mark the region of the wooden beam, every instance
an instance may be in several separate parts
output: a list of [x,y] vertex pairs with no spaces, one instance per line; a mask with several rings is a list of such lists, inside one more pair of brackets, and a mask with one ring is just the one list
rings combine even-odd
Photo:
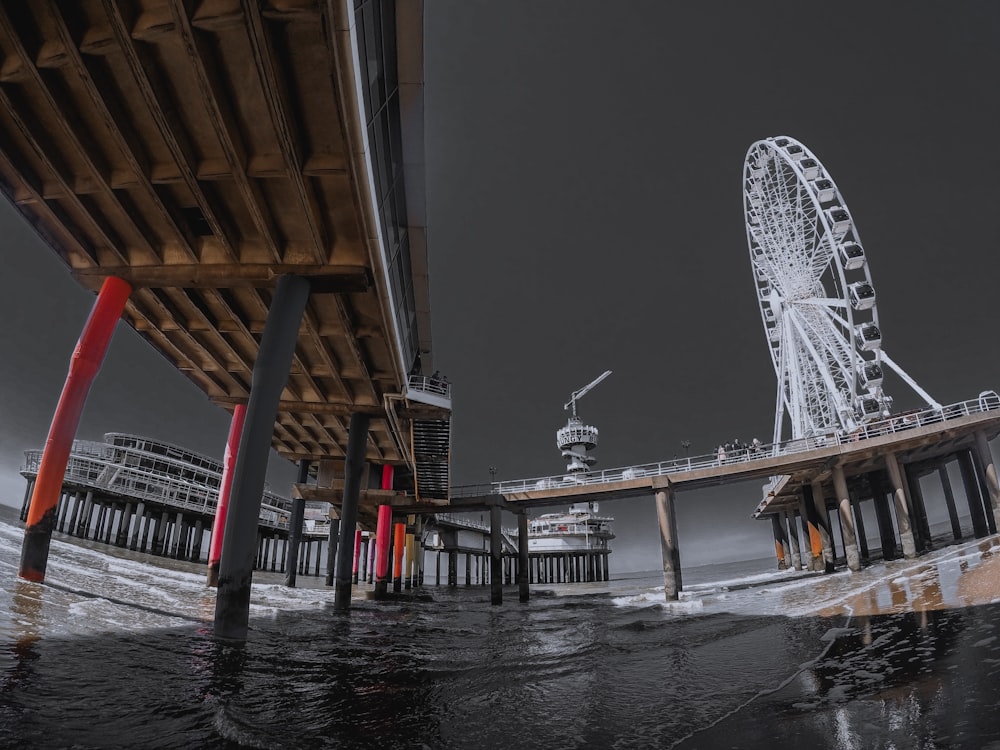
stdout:
[[144,148],[133,127],[121,127],[130,120],[117,100],[116,90],[100,67],[87,62],[80,53],[77,46],[84,37],[86,30],[80,20],[77,6],[58,5],[52,0],[48,0],[48,9],[55,22],[66,60],[72,66],[87,92],[92,106],[104,121],[120,152],[128,162],[140,189],[147,195],[162,217],[178,236],[179,243],[191,260],[197,260],[199,242],[185,220],[177,213],[176,208],[161,196],[149,179],[150,171]]
[[300,145],[301,137],[288,113],[292,108],[290,102],[291,97],[280,70],[281,60],[286,56],[276,54],[274,40],[260,14],[259,6],[253,2],[244,6],[248,42],[253,52],[255,62],[277,142],[281,150],[287,174],[292,183],[312,243],[314,256],[317,262],[324,263],[329,259],[332,243],[318,206],[319,202],[311,182],[307,181],[302,172],[303,160],[302,149]]
[[[153,233],[142,221],[141,215],[126,194],[114,190],[110,184],[110,171],[106,164],[98,162],[101,152],[86,128],[81,126],[85,121],[76,111],[69,111],[74,99],[63,85],[58,74],[45,74],[30,62],[26,66],[30,80],[52,112],[56,113],[57,133],[85,165],[99,193],[117,208],[117,218],[126,224],[137,246],[159,260],[163,258],[162,247],[155,246],[149,240]],[[32,108],[24,101],[18,101],[17,116],[31,134],[31,138],[47,155],[59,152],[50,140],[55,134],[49,123],[38,122]],[[0,30],[14,53],[26,61],[34,61],[38,56],[37,50],[27,50],[26,42],[35,41],[32,34],[19,33],[5,7],[0,6]],[[68,188],[77,188],[69,178],[68,164],[61,175],[61,181]]]
[[[236,261],[239,257],[240,238],[233,223],[217,200],[212,198],[197,180],[192,165],[197,163],[196,151],[189,140],[185,126],[180,120],[179,109],[172,100],[169,87],[156,76],[158,67],[145,50],[141,50],[133,41],[131,30],[135,26],[133,17],[126,17],[116,0],[102,0],[116,46],[121,52],[148,111],[173,158],[179,173],[212,230],[214,236],[227,256]],[[108,46],[102,42],[99,46],[101,54],[109,51]],[[126,4],[126,12],[131,11],[131,4]]]
[[280,235],[266,200],[260,189],[246,174],[245,166],[249,163],[248,153],[242,138],[238,120],[227,101],[231,96],[220,77],[219,71],[223,68],[205,37],[206,33],[193,29],[183,3],[171,4],[175,30],[179,35],[198,85],[198,90],[189,92],[191,96],[199,96],[208,113],[211,122],[228,163],[232,178],[263,244],[274,261],[282,261],[282,253],[277,242]]
[[127,280],[134,288],[151,287],[216,288],[241,287],[274,287],[279,277],[288,273],[308,277],[314,294],[366,292],[373,283],[370,269],[364,266],[303,265],[290,264],[209,264],[132,266],[128,265],[100,267],[74,270],[74,276],[83,285],[93,289],[99,288],[105,277],[114,276]]

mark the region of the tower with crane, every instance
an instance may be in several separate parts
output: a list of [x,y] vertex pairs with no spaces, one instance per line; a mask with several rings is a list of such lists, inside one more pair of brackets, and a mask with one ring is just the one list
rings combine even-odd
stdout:
[[[608,580],[609,570],[610,541],[615,536],[612,529],[613,518],[598,516],[598,502],[591,501],[572,504],[566,513],[547,513],[529,521],[528,538],[530,577],[537,582],[579,582]],[[567,424],[557,431],[557,445],[563,458],[568,460],[566,481],[572,481],[596,463],[596,457],[589,453],[598,445],[598,431],[596,427],[585,424],[577,414],[577,401],[611,374],[609,369],[587,385],[573,392],[563,409],[572,411]]]
[[596,461],[596,457],[588,454],[598,445],[598,428],[584,424],[577,414],[577,401],[613,373],[609,369],[587,385],[572,393],[569,400],[564,406],[564,410],[571,410],[571,414],[566,425],[557,431],[557,444],[563,458],[568,459],[567,471],[572,474],[587,471]]

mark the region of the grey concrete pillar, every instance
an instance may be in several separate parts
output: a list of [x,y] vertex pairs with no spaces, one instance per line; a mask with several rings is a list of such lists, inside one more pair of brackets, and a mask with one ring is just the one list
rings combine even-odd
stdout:
[[167,552],[166,545],[166,533],[169,523],[169,512],[164,510],[157,525],[153,553],[157,555],[166,556]]
[[813,508],[816,512],[816,529],[819,533],[819,542],[822,549],[823,561],[822,569],[818,566],[816,570],[822,570],[828,573],[832,573],[834,568],[833,535],[830,529],[830,513],[826,507],[826,496],[823,490],[823,483],[815,479],[808,485],[812,495]]
[[878,527],[880,544],[883,561],[895,560],[897,556],[895,531],[893,527],[889,505],[887,484],[884,477],[884,472],[878,471],[873,471],[868,473],[867,477]]
[[71,494],[65,492],[61,494],[60,509],[57,528],[60,532],[64,531],[68,509],[71,503]]
[[654,479],[655,498],[661,545],[661,552],[664,580],[664,591],[666,600],[677,600],[682,587],[682,578],[676,519],[674,508],[673,490],[670,486],[658,486]]
[[787,534],[781,513],[775,513],[770,515],[775,546],[777,568],[782,571],[788,567],[788,560],[786,552],[787,546]]
[[916,545],[911,526],[910,513],[910,507],[902,477],[902,473],[896,455],[892,453],[885,453],[884,461],[893,493],[893,502],[902,550],[904,558],[911,559],[915,557],[917,553]]
[[833,466],[832,470],[834,487],[838,503],[842,536],[848,568],[853,571],[861,570],[861,562],[858,549],[855,528],[854,516],[844,474],[841,466]]
[[942,465],[938,470],[944,496],[954,539],[959,541],[962,537],[962,532],[960,520],[949,475],[946,466]]
[[182,538],[183,516],[183,512],[177,512],[172,532],[169,555],[176,559],[182,556],[182,549],[181,542]]
[[[336,561],[339,549],[340,531],[341,522],[339,518],[335,519],[331,518],[330,523],[328,539],[328,546],[327,567],[325,585],[332,586],[334,582],[336,567]],[[352,578],[355,583],[359,581]]]
[[350,607],[353,571],[353,558],[362,476],[364,472],[370,415],[361,413],[353,413],[350,420],[347,451],[345,462],[344,490],[342,503],[339,550],[337,555],[334,609],[345,611]]
[[985,487],[993,522],[993,530],[995,534],[1000,525],[1000,484],[994,460],[985,432],[981,430],[975,433],[977,454],[985,476]]
[[527,602],[529,599],[529,565],[528,542],[528,516],[523,512],[518,514],[517,518],[518,522],[518,554],[517,579],[519,594],[519,602]]
[[974,535],[977,539],[989,534],[979,485],[971,455],[967,449],[958,453],[958,460],[964,488],[970,511]]
[[870,556],[867,541],[866,533],[860,500],[855,497],[851,501],[853,511],[856,525],[856,535],[859,548],[861,561],[866,564],[870,561]]
[[992,534],[996,533],[997,529],[992,509],[985,468],[974,445],[969,452],[973,463],[982,501],[984,508],[984,518],[987,525],[988,533]]
[[[289,523],[286,568],[286,577],[283,585],[295,588],[298,569],[298,563],[303,524],[305,499],[300,497],[292,499],[292,505]],[[298,466],[297,484],[307,484],[310,464],[310,459],[300,459]]]
[[794,511],[785,512],[783,523],[787,522],[788,532],[790,561],[793,569],[797,571],[802,569],[800,542],[797,525]]
[[144,520],[145,512],[145,505],[143,501],[139,501],[134,515],[134,525],[128,543],[129,550],[136,551],[140,535],[141,527]]
[[820,521],[815,502],[812,484],[804,484],[802,489],[801,506],[801,514],[806,525],[806,537],[809,543],[809,561],[808,570],[823,571],[825,566],[823,557],[822,538],[820,531]]
[[495,504],[490,506],[490,571],[491,605],[502,605],[502,546],[501,509],[499,505]]
[[83,493],[78,491],[72,494],[73,500],[73,508],[70,514],[69,523],[67,530],[67,533],[76,535],[79,521],[80,509]]
[[919,479],[912,469],[908,471],[904,465],[903,471],[909,493],[911,516],[911,526],[914,532],[918,551],[930,551],[933,547],[929,524]]
[[196,562],[201,562],[201,551],[204,539],[204,525],[202,520],[199,516],[195,522],[194,538],[192,548],[192,560]]
[[26,483],[26,487],[20,513],[19,518],[22,521],[26,520],[28,513],[34,481],[33,479],[28,479]]
[[457,566],[457,550],[448,550],[448,577],[447,584],[449,587],[453,587],[457,586],[458,579]]
[[279,277],[254,366],[251,391],[238,451],[225,527],[216,600],[214,634],[222,638],[245,640],[247,633],[256,536],[267,465],[280,395],[286,384],[303,314],[309,295],[309,281],[302,277],[288,275]]
[[127,546],[129,539],[129,532],[135,508],[132,502],[128,501],[125,505],[118,533],[116,534],[115,544],[120,547]]

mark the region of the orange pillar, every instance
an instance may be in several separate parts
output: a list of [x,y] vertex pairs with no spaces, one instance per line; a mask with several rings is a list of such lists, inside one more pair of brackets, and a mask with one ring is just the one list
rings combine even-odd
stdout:
[[393,588],[394,592],[399,592],[402,588],[403,551],[405,540],[405,531],[406,527],[405,523],[396,523],[394,527],[393,560]]
[[208,563],[207,584],[212,587],[217,587],[220,561],[226,520],[235,465],[246,412],[246,404],[237,404],[234,409],[224,455],[222,476],[211,537]]
[[120,278],[108,277],[103,284],[72,356],[67,377],[50,428],[29,507],[18,575],[28,581],[44,581],[52,530],[72,445],[90,388],[102,364],[116,326],[131,292],[131,285]]

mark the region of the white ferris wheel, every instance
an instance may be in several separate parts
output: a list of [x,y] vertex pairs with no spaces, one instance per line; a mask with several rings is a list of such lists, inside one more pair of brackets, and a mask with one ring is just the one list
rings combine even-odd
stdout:
[[747,152],[743,176],[744,208],[749,252],[763,324],[777,378],[777,399],[773,442],[781,442],[785,416],[789,419],[793,439],[825,434],[837,430],[852,431],[864,423],[891,414],[892,399],[883,392],[883,366],[895,371],[930,407],[941,407],[885,353],[879,326],[876,298],[865,251],[847,206],[828,171],[805,146],[791,137],[781,136],[754,142]]

